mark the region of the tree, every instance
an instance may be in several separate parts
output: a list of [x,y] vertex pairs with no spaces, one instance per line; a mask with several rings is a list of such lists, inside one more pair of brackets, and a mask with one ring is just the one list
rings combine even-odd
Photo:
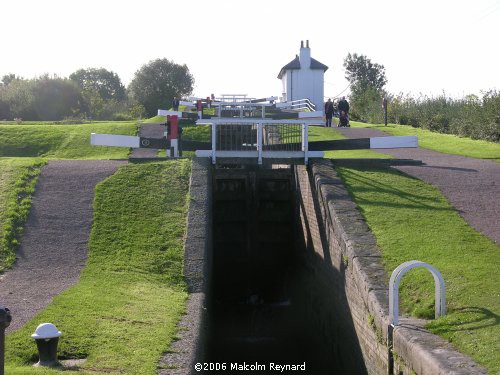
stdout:
[[135,74],[134,78],[129,86],[129,90],[133,99],[144,106],[147,115],[152,116],[156,115],[158,109],[170,107],[171,102],[174,97],[189,95],[193,90],[194,79],[186,65],[179,65],[165,58],[151,61],[140,68]]
[[384,91],[384,87],[387,82],[384,66],[373,62],[364,55],[352,54],[349,53],[345,59],[343,65],[346,71],[346,78],[350,83],[351,93],[350,98],[351,104],[351,114],[352,118],[370,122],[379,121],[382,112],[380,104],[382,99],[386,94]]
[[66,78],[52,77],[46,75],[34,80],[33,89],[33,107],[37,115],[37,120],[47,121],[48,120],[60,120],[69,116],[73,116],[79,112],[82,101],[80,89],[73,81]]
[[85,69],[80,69],[70,75],[69,78],[77,83],[85,93],[85,91],[94,93],[98,93],[101,98],[105,101],[114,100],[118,102],[125,100],[126,96],[125,88],[117,74],[111,71],[109,71],[103,68],[98,69],[92,68]]
[[346,74],[345,78],[351,83],[351,92],[354,94],[360,94],[369,88],[374,89],[378,92],[381,93],[387,81],[385,74],[385,67],[376,63],[372,63],[370,59],[363,55],[353,54],[349,53],[345,59],[343,65],[346,70]]
[[20,79],[14,79],[0,91],[0,102],[3,102],[2,108],[3,116],[13,118],[17,117],[27,120],[60,120],[65,117],[74,115],[79,112],[82,102],[81,90],[76,83],[66,78],[52,77],[45,75],[38,78],[28,80]]
[[23,79],[19,77],[18,77],[14,74],[10,73],[10,74],[5,75],[2,77],[1,84],[6,87],[7,86],[13,81]]
[[10,82],[7,86],[2,87],[1,96],[2,101],[7,104],[9,110],[8,117],[13,118],[17,117],[25,119],[36,120],[37,115],[33,107],[34,100],[33,89],[33,81],[31,80],[17,79]]

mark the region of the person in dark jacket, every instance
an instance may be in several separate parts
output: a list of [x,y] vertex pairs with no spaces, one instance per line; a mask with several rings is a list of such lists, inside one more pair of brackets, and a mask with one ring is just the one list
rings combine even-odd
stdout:
[[332,125],[332,119],[334,111],[334,107],[332,102],[331,99],[327,99],[329,100],[325,103],[325,107],[324,109],[326,118],[326,122],[325,126],[327,127],[331,127]]
[[349,104],[345,98],[345,96],[339,101],[338,105],[339,115],[339,126],[349,126]]
[[172,101],[172,106],[174,111],[178,111],[179,107],[179,103],[180,103],[178,98],[174,97]]

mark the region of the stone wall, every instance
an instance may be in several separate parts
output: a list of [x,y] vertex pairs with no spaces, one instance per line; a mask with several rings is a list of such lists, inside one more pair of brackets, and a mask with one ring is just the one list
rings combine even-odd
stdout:
[[317,343],[324,351],[324,365],[329,366],[332,357],[339,362],[335,365],[346,374],[485,374],[485,370],[479,367],[469,358],[455,351],[449,343],[422,328],[422,323],[414,319],[400,319],[400,324],[393,330],[393,351],[389,350],[390,345],[388,311],[388,276],[381,262],[381,256],[374,237],[336,173],[330,161],[323,160],[312,163],[308,169],[303,166],[296,166],[297,198],[303,235],[305,271],[300,277],[308,300],[304,307],[306,316],[316,324],[322,334]]

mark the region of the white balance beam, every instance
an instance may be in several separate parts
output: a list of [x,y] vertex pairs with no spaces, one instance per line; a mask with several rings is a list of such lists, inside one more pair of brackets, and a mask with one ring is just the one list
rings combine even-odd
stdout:
[[101,134],[91,133],[91,145],[106,146],[127,147],[136,148],[140,148],[140,137],[134,136],[119,135],[109,134]]
[[417,136],[390,136],[388,137],[376,137],[370,138],[370,149],[398,148],[414,148],[418,147],[418,140]]
[[175,115],[179,117],[177,118],[182,118],[182,112],[180,111],[172,111],[168,110],[158,109],[158,116],[170,116]]

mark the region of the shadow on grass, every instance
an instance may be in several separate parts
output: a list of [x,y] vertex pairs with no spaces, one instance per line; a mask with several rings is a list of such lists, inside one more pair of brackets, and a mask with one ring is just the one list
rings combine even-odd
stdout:
[[437,321],[429,323],[426,328],[437,334],[445,334],[450,332],[471,331],[493,327],[499,324],[500,320],[500,316],[488,309],[481,307],[465,307],[461,308],[451,309],[446,317]]
[[420,167],[430,168],[437,169],[441,169],[457,171],[468,172],[479,172],[475,169],[464,168],[454,167],[448,167],[429,165],[421,165]]
[[[345,169],[341,174],[342,179],[345,185],[357,203],[362,203],[366,205],[403,208],[424,209],[439,211],[448,211],[453,212],[452,207],[439,207],[435,204],[440,201],[433,197],[428,197],[415,194],[396,187],[395,185],[379,181],[374,182],[373,178],[362,175],[362,173],[369,172],[386,173],[408,178],[415,181],[421,182],[419,179],[394,169],[390,168],[354,168]],[[376,201],[371,197],[367,199],[358,197],[355,193],[371,193],[379,193],[380,200]],[[353,188],[346,179],[357,182],[364,186]],[[395,199],[388,199],[383,196],[388,195]],[[398,203],[402,200],[408,203]]]

